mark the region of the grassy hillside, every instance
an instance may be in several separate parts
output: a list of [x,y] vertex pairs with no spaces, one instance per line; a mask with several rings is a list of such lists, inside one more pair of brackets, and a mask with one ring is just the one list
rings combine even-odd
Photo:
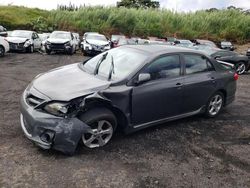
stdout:
[[212,12],[200,11],[193,13],[176,13],[166,10],[141,10],[121,8],[86,7],[79,10],[71,12],[67,11],[61,11],[57,10],[49,11],[12,6],[0,6],[0,23],[10,29],[34,29],[40,31],[44,31],[56,29],[70,30],[82,33],[86,31],[98,31],[105,34],[118,33],[123,33],[132,36],[158,36],[160,37],[176,35],[181,38],[187,38],[191,39],[196,38],[206,38],[215,40],[226,39],[239,42],[245,42],[250,40],[250,15],[247,15],[237,10],[224,10]]

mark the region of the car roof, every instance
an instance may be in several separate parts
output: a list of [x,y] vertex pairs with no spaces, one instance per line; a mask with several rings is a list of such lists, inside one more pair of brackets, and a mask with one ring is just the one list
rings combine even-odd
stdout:
[[14,30],[12,31],[16,31],[29,32],[33,32],[35,31],[25,30]]
[[105,38],[105,35],[98,33],[89,33],[88,36],[104,36]]
[[67,31],[53,31],[53,33],[58,33],[56,32],[61,33],[71,33]]
[[205,55],[204,54],[204,53],[199,51],[187,48],[173,46],[167,45],[151,44],[153,45],[127,45],[126,48],[130,48],[142,51],[145,53],[155,54],[159,55],[167,53],[178,53],[183,52],[196,53]]

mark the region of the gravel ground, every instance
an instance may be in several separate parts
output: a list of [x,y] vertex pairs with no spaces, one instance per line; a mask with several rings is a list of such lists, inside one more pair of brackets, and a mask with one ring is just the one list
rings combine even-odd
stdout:
[[201,116],[197,116],[176,121],[144,130],[130,135],[119,134],[114,137],[110,144],[100,149],[91,150],[83,148],[79,148],[75,155],[70,157],[54,151],[44,151],[38,148],[25,138],[19,123],[19,99],[22,92],[29,82],[38,74],[56,67],[82,61],[83,57],[78,54],[73,56],[61,55],[25,54],[19,54],[11,53],[0,59],[0,187],[119,187],[202,187],[250,187],[250,98],[249,94],[250,80],[250,74],[242,75],[238,82],[237,100],[229,106],[215,119],[207,119]]

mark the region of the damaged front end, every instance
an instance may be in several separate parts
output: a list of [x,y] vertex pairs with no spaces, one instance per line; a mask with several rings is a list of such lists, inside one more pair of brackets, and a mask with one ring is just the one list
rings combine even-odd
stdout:
[[[36,107],[39,105],[31,105],[40,99],[42,94],[34,89],[31,90],[36,93],[36,97],[33,97],[32,102],[27,101],[28,95],[29,95],[26,90],[21,97],[21,114],[20,116],[21,126],[27,138],[34,142],[35,144],[44,149],[53,149],[69,154],[73,154],[78,144],[81,137],[84,132],[88,132],[89,126],[83,122],[79,120],[76,116],[76,112],[72,112],[65,115],[57,116],[51,113],[47,113],[46,110],[42,110]],[[42,101],[40,105],[44,104]]]

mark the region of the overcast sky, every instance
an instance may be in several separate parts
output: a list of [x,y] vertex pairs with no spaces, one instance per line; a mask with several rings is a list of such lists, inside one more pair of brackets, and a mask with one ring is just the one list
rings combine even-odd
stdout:
[[[165,8],[173,10],[189,12],[187,11],[193,11],[201,9],[205,9],[214,7],[217,8],[224,8],[233,5],[237,7],[245,8],[246,9],[250,9],[250,0],[159,0],[162,8]],[[59,4],[64,4],[68,5],[69,3],[70,2],[76,5],[82,5],[80,4],[91,5],[96,5],[115,6],[117,1],[118,0],[0,0],[0,5],[6,5],[10,4],[17,5],[21,5],[29,7],[35,7],[43,9],[56,9],[58,3]]]

